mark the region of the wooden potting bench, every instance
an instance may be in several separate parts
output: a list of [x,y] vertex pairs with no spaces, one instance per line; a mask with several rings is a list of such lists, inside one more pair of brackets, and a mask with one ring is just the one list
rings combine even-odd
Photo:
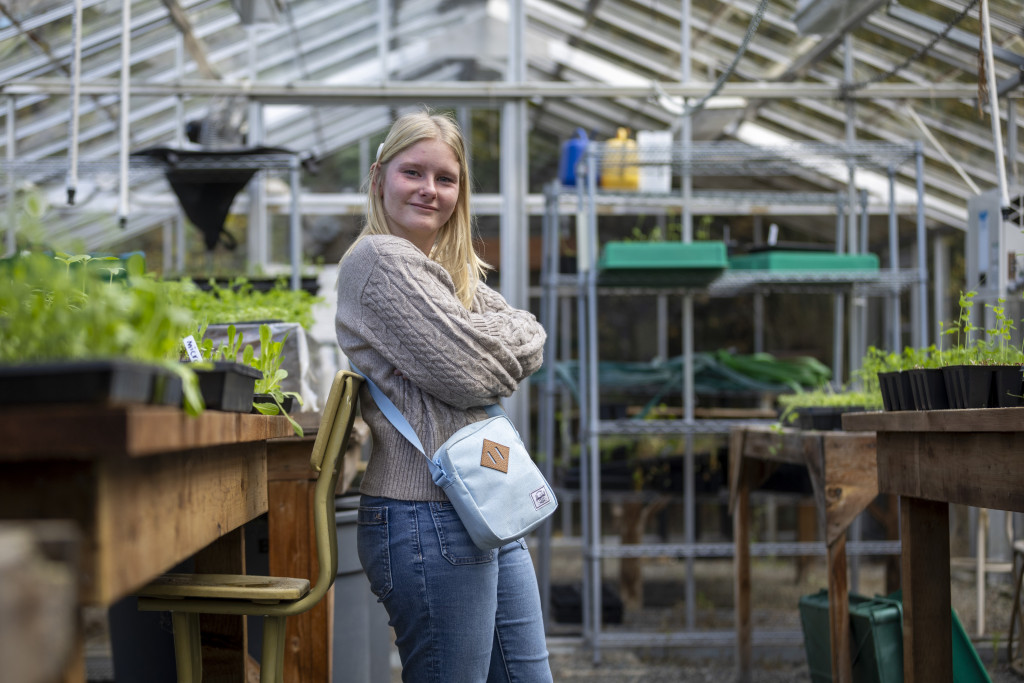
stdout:
[[949,503],[1024,513],[1024,408],[881,412],[843,415],[844,429],[874,431],[877,439],[878,486],[881,492],[899,495],[902,551],[904,682],[909,683],[952,683],[952,624],[950,590],[950,564]]
[[846,545],[847,530],[854,519],[874,501],[878,494],[875,458],[875,436],[874,432],[812,431],[751,425],[732,428],[729,445],[730,511],[733,516],[735,566],[734,591],[736,622],[736,649],[738,682],[747,683],[751,680],[752,646],[749,510],[749,493],[758,486],[782,463],[798,464],[807,468],[819,517],[819,527],[825,530],[827,550],[829,613],[832,677],[833,683],[849,683],[853,680],[850,648],[835,645],[848,643],[850,637]]
[[[172,407],[141,405],[109,406],[85,404],[55,404],[5,408],[0,415],[0,520],[71,519],[79,528],[82,540],[78,592],[80,605],[109,606],[185,559],[195,556],[197,571],[243,573],[244,567],[242,525],[268,510],[267,477],[267,440],[293,433],[285,417],[207,411],[195,419]],[[222,617],[203,624],[217,633],[218,652],[228,655],[218,660],[216,680],[246,680],[245,627],[242,617]],[[86,679],[81,630],[78,643],[63,680],[81,683]]]

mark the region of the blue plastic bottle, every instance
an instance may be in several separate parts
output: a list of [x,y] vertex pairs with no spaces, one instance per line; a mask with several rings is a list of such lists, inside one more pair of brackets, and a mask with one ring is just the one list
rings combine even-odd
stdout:
[[588,142],[588,138],[585,131],[581,128],[577,128],[575,137],[569,139],[562,143],[558,175],[562,185],[572,187],[576,186],[576,167],[579,160],[582,156]]

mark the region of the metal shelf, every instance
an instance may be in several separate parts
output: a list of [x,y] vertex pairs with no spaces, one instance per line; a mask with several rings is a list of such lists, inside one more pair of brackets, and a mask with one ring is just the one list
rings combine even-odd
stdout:
[[669,165],[675,173],[704,176],[743,175],[798,175],[800,171],[838,169],[844,171],[851,167],[884,172],[914,160],[916,152],[915,145],[865,141],[852,143],[792,142],[786,145],[755,147],[741,143],[721,142],[694,142],[684,146],[657,147],[653,146],[628,150],[595,142],[588,143],[585,155],[599,161],[614,160],[621,164],[625,157],[634,165]]
[[[612,647],[667,647],[674,646],[717,648],[734,647],[736,638],[735,630],[719,631],[634,632],[621,632],[608,630],[601,633],[595,639],[598,645]],[[760,647],[776,647],[803,646],[803,631],[769,631],[759,630],[752,633],[753,645]]]
[[728,434],[731,429],[736,426],[753,425],[771,425],[775,420],[751,419],[698,419],[689,421],[685,420],[656,420],[619,419],[615,420],[600,420],[595,423],[596,433],[602,435],[652,435],[703,434]]
[[[653,644],[651,634],[604,631],[601,621],[600,568],[604,559],[674,557],[687,561],[687,627],[695,627],[693,560],[734,557],[732,543],[698,543],[692,521],[695,516],[694,456],[689,438],[685,460],[685,481],[682,493],[686,523],[685,542],[626,545],[606,544],[601,533],[602,486],[599,463],[600,437],[608,435],[644,436],[657,435],[728,434],[734,426],[772,423],[764,419],[601,420],[596,320],[601,296],[683,296],[683,354],[693,359],[693,296],[719,298],[789,293],[888,297],[898,320],[898,296],[908,288],[919,286],[927,273],[919,250],[916,269],[836,270],[724,270],[701,285],[673,286],[663,278],[647,282],[603,280],[596,266],[601,244],[598,227],[601,216],[634,214],[659,209],[667,215],[692,215],[699,205],[701,212],[714,213],[719,206],[726,215],[771,215],[766,206],[782,215],[810,206],[815,213],[836,215],[838,230],[854,195],[840,192],[749,192],[729,190],[693,190],[685,182],[669,194],[599,189],[595,177],[603,162],[623,161],[623,148],[589,142],[578,169],[575,207],[565,200],[566,189],[556,184],[547,190],[541,295],[549,317],[544,318],[549,334],[548,358],[560,357],[556,342],[558,300],[575,297],[578,340],[581,460],[580,500],[583,562],[584,636],[596,647],[615,644]],[[896,168],[908,162],[923,163],[919,146],[884,143],[795,143],[780,147],[755,148],[747,145],[715,142],[626,151],[626,165],[669,167],[676,177],[783,175],[799,177],[812,169],[835,171],[837,177],[850,177],[850,169],[870,169],[892,177]],[[580,273],[558,273],[559,217],[570,210],[575,212]],[[691,632],[660,635],[666,644],[694,646],[735,645],[735,633]],[[751,549],[753,555],[824,555],[824,543],[755,544]],[[544,399],[549,402],[541,417],[541,433],[548,436],[543,450],[554,453],[555,382],[552,372]],[[862,543],[852,539],[848,544],[850,554],[898,554],[899,542]],[[890,218],[890,246],[896,259],[896,200],[891,196],[886,209]],[[681,386],[684,407],[695,405],[693,374],[685,374]],[[864,193],[855,208],[862,219],[870,212]],[[923,201],[920,191],[917,200],[919,238]],[[834,335],[842,333],[842,323],[834,323]],[[802,642],[802,634],[795,634],[792,643]],[[836,364],[842,359],[836,346]]]
[[[678,544],[661,543],[653,544],[603,545],[594,553],[584,552],[584,556],[590,558],[651,558],[666,557],[685,558],[710,557],[731,558],[734,554],[734,545],[730,543],[708,543]],[[751,556],[764,557],[823,556],[827,554],[827,545],[823,542],[767,542],[765,543],[751,543],[750,548]],[[898,541],[847,541],[847,555],[900,555],[902,544]]]

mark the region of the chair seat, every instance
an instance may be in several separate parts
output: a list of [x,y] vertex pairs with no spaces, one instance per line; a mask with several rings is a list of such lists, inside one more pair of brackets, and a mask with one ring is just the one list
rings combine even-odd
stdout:
[[310,582],[306,579],[227,574],[204,574],[168,573],[156,579],[136,593],[138,597],[164,599],[205,598],[246,600],[263,603],[272,603],[297,600],[310,591]]

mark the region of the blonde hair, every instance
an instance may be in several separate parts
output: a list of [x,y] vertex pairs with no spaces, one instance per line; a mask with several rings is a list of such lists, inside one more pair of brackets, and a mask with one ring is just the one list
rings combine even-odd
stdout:
[[491,267],[477,256],[473,243],[473,221],[470,212],[470,179],[462,131],[452,116],[446,113],[435,113],[428,109],[405,114],[395,121],[381,146],[366,178],[367,204],[365,223],[355,242],[345,253],[346,258],[359,240],[368,235],[390,235],[380,192],[373,191],[384,178],[382,170],[393,158],[409,147],[423,140],[438,140],[448,145],[455,154],[460,168],[459,193],[452,216],[441,228],[430,253],[430,258],[442,265],[453,278],[458,299],[469,310],[479,282]]

